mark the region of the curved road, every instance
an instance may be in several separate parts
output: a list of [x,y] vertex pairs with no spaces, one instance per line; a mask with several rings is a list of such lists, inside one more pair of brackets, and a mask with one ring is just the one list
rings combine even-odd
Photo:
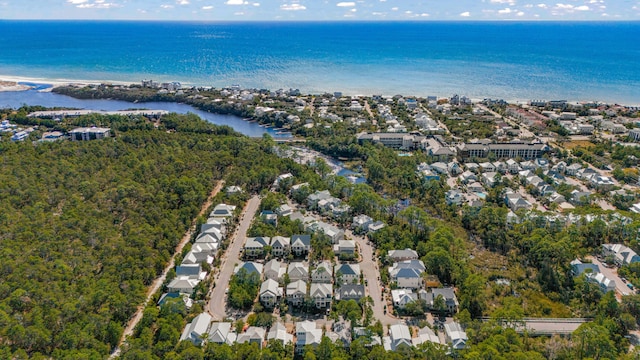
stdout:
[[379,273],[377,258],[373,248],[364,237],[353,234],[351,230],[346,230],[345,235],[356,241],[363,261],[359,264],[364,277],[368,283],[365,287],[368,294],[373,299],[373,316],[375,320],[380,320],[383,326],[384,331],[386,332],[387,326],[399,323],[399,319],[395,318],[389,314],[390,308],[384,315],[384,308],[387,304],[386,299],[382,301],[382,291],[380,281],[378,280],[380,272]]
[[228,286],[231,277],[236,264],[239,260],[240,253],[246,239],[246,234],[257,211],[260,204],[260,197],[256,194],[247,202],[240,217],[240,222],[231,238],[231,241],[222,259],[220,270],[214,282],[215,285],[209,294],[209,301],[206,307],[207,312],[211,315],[214,321],[223,321],[227,315],[225,310],[226,306],[225,291]]

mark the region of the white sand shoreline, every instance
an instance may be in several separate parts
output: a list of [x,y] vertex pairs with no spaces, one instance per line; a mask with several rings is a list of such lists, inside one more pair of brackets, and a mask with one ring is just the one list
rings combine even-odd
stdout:
[[50,85],[54,87],[70,85],[97,85],[101,84],[106,83],[117,85],[128,85],[132,82],[115,81],[107,80],[94,80],[60,79],[38,78],[21,76],[9,75],[4,75],[0,74],[0,82],[2,81],[19,83],[23,82],[41,84],[45,84]]

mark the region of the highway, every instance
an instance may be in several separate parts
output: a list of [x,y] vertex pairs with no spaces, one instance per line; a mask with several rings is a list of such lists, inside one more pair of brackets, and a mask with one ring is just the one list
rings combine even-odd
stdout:
[[247,202],[240,217],[240,222],[234,233],[231,237],[231,241],[223,256],[220,268],[221,269],[214,281],[214,286],[209,294],[209,300],[206,309],[213,319],[220,322],[226,318],[226,302],[225,291],[228,286],[231,277],[236,264],[239,262],[240,253],[246,239],[246,234],[259,207],[260,203],[260,197],[256,194]]

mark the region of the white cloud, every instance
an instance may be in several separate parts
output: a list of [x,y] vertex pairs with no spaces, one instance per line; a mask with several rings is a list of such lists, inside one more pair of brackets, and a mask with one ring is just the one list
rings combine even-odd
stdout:
[[259,7],[261,4],[257,2],[252,4],[254,7]]
[[85,3],[89,1],[87,0],[67,0],[68,3],[73,4],[75,5]]
[[297,11],[306,10],[306,8],[304,5],[300,5],[300,4],[295,3],[293,4],[284,4],[280,6],[281,11],[282,10],[289,11]]
[[522,11],[519,11],[516,15],[520,17],[524,16],[526,14]]
[[387,14],[383,12],[372,12],[372,15],[377,16],[384,16]]
[[527,4],[523,7],[528,8],[533,8],[534,5],[532,4]]
[[390,9],[393,11],[397,11],[400,9],[398,7],[394,7]]
[[203,5],[202,10],[211,10],[215,7],[208,5],[210,6],[204,6]]
[[509,8],[504,8],[506,9],[498,10],[499,15],[500,14],[509,14],[513,12],[513,10]]
[[574,7],[574,10],[579,11],[588,11],[591,9],[586,5],[581,5],[583,6]]
[[188,0],[176,0],[176,3],[179,5],[189,5],[190,3],[190,1]]
[[405,11],[405,14],[409,15],[413,13],[412,11]]
[[164,4],[159,6],[163,9],[171,9],[175,7],[172,5],[166,4]]
[[228,0],[224,3],[227,5],[243,5],[248,3],[243,0]]
[[573,9],[573,5],[569,4],[567,4],[557,3],[555,9],[565,10],[569,10]]
[[77,8],[84,9],[109,9],[114,8],[121,7],[121,5],[114,3],[106,3],[102,1],[101,2],[89,3],[83,3],[76,6]]
[[234,15],[236,16],[240,16],[244,15],[244,12],[235,12]]
[[508,4],[512,6],[515,5],[516,1],[514,0],[490,0],[490,3],[497,4]]
[[420,16],[423,17],[428,17],[431,15],[427,13],[421,13]]
[[541,4],[537,4],[538,9],[539,8],[546,9],[548,8],[548,5],[543,3],[539,3]]
[[355,8],[350,9],[351,12],[357,12],[357,9]]
[[459,14],[459,16],[464,17],[470,17],[470,15],[471,15],[469,11],[465,11],[467,12],[463,12]]
[[352,7],[356,6],[356,3],[354,2],[340,2],[336,4],[336,6],[341,7]]

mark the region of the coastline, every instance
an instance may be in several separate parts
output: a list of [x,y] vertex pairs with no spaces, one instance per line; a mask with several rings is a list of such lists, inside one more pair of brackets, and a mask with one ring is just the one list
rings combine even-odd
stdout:
[[[80,79],[40,78],[35,77],[11,75],[4,75],[0,74],[0,92],[26,91],[34,89],[32,86],[20,84],[26,83],[45,85],[51,86],[39,92],[50,91],[55,88],[66,86],[82,86],[108,84],[113,85],[128,86],[134,84],[139,84],[139,81],[92,80]],[[594,99],[569,99],[565,98],[561,99],[549,98],[548,100],[565,100],[571,103],[576,103],[593,102],[631,107],[640,107],[640,98],[638,103],[634,104],[628,103],[624,101],[609,101]],[[535,99],[515,98],[504,98],[505,101],[511,104],[526,104]],[[339,89],[334,89],[334,91],[343,92],[343,96],[364,97],[370,97],[375,94],[365,94],[361,92],[353,93]],[[479,102],[484,99],[499,99],[499,97],[492,95],[486,95],[482,98],[478,97],[471,98],[475,102]],[[182,86],[190,87],[194,86],[199,87],[211,87],[211,85],[181,82]],[[311,95],[315,96],[322,95],[323,92],[314,92],[300,91],[304,95]],[[427,97],[422,95],[408,93],[402,95],[410,97]],[[453,94],[445,94],[439,93],[435,95],[439,98],[446,98]],[[392,96],[397,94],[387,93],[383,93],[382,96]],[[12,83],[16,85],[2,85],[3,82]],[[220,88],[230,87],[231,84],[228,85]],[[465,95],[462,91],[458,94]]]

